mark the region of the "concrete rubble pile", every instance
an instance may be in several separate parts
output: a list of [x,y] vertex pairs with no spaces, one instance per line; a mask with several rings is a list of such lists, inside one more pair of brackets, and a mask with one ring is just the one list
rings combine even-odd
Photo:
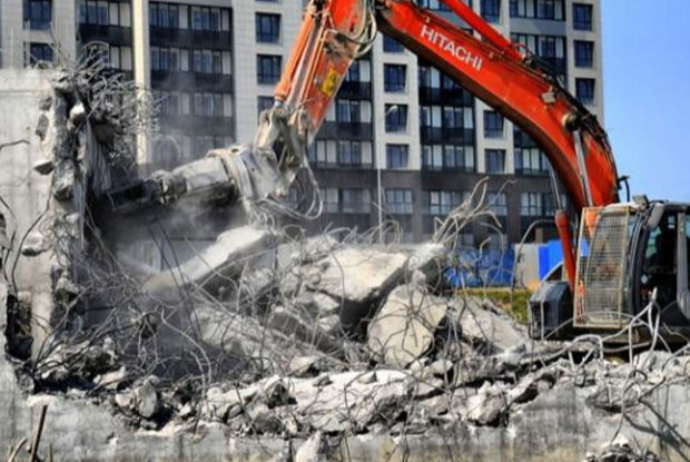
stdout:
[[[46,431],[65,460],[250,460],[296,461],[347,460],[526,460],[568,460],[601,450],[587,460],[655,460],[652,454],[623,442],[610,444],[616,436],[628,434],[670,460],[688,460],[682,434],[690,432],[686,408],[663,407],[665,402],[687,402],[690,358],[661,351],[639,351],[630,362],[608,362],[595,341],[563,342],[532,341],[525,327],[487,300],[448,291],[441,274],[449,251],[438,243],[376,245],[365,235],[340,231],[308,237],[259,221],[222,232],[212,244],[155,271],[119,248],[127,236],[113,233],[91,208],[103,191],[113,187],[112,162],[116,156],[112,137],[124,136],[125,128],[108,110],[93,117],[93,104],[79,80],[61,75],[49,82],[41,74],[14,76],[31,86],[17,103],[27,112],[15,122],[0,113],[12,133],[30,131],[26,138],[0,139],[0,329],[0,346],[9,354],[0,358],[0,420],[13,423],[0,426],[0,453],[32,427],[32,408],[48,402],[53,410]],[[126,222],[127,232],[151,228],[154,219]]]

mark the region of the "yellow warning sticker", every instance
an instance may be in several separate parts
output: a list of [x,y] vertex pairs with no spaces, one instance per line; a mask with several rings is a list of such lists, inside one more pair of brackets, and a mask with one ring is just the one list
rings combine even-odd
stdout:
[[338,73],[335,68],[332,67],[328,72],[321,86],[321,91],[329,97],[333,97],[336,92],[338,80]]

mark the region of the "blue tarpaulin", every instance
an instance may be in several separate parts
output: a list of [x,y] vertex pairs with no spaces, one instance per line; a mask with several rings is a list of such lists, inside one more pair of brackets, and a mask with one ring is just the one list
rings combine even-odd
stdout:
[[554,240],[545,244],[539,248],[539,276],[540,280],[544,280],[551,270],[552,270],[563,261],[563,250],[560,241]]
[[462,250],[457,253],[455,263],[446,268],[444,275],[451,288],[470,287],[499,287],[510,286],[515,255],[512,248],[504,251],[496,250],[485,250],[481,252],[477,250]]

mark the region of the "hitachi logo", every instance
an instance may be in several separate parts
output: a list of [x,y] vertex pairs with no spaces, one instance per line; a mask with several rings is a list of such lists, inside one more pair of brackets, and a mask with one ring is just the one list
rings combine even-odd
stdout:
[[480,71],[483,61],[479,56],[474,55],[461,45],[457,45],[455,42],[444,35],[424,25],[421,33],[421,37],[432,43],[442,49],[446,52],[452,54],[457,59],[464,63],[472,66],[475,70]]

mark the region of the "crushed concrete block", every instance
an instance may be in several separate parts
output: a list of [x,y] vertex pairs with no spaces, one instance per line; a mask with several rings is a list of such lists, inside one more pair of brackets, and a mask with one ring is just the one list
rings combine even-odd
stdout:
[[466,299],[458,300],[457,312],[453,315],[457,317],[457,322],[461,328],[463,338],[471,342],[479,344],[486,344],[499,351],[505,351],[529,343],[528,337],[524,327],[520,326],[506,314],[487,309],[475,300],[468,298]]
[[320,329],[319,323],[314,323],[314,319],[307,314],[300,311],[294,307],[290,308],[282,306],[274,306],[269,315],[268,325],[275,330],[280,332],[289,337],[294,337],[308,345],[312,345],[322,351],[333,354],[337,354],[342,351],[342,342]]
[[493,425],[497,423],[507,406],[506,400],[501,389],[497,386],[493,385],[485,384],[476,395],[470,396],[465,404],[466,416],[467,420],[478,425]]
[[367,345],[376,356],[379,361],[400,367],[405,367],[417,359],[428,350],[434,340],[434,334],[441,322],[445,318],[448,306],[445,300],[424,293],[417,287],[408,285],[398,287],[391,293],[383,306],[368,326]]
[[407,263],[406,274],[407,281],[411,281],[414,274],[418,272],[424,275],[424,282],[430,286],[435,286],[439,284],[448,252],[443,245],[434,243],[424,243],[407,248],[411,254]]
[[73,192],[76,181],[76,169],[72,160],[67,159],[63,159],[55,165],[55,170],[53,174],[53,195],[56,200],[61,201],[70,200],[73,196]]
[[157,388],[157,378],[153,377],[148,377],[141,386],[138,387],[135,392],[136,405],[137,413],[142,417],[146,419],[150,419],[154,417],[160,409],[161,405]]
[[256,403],[249,406],[247,410],[247,416],[249,420],[249,426],[253,433],[262,434],[271,434],[276,435],[281,434],[285,431],[286,427],[284,423],[274,411],[267,405],[263,403]]
[[83,103],[80,101],[73,105],[69,112],[69,122],[73,124],[73,126],[77,127],[86,120],[86,109]]
[[332,314],[334,315],[326,316],[321,318],[317,321],[317,325],[319,329],[328,335],[335,337],[339,337],[343,332],[340,320],[340,315],[336,314]]
[[121,393],[117,393],[113,399],[115,405],[121,410],[126,413],[131,412],[135,407],[136,400],[134,394],[130,392],[125,392]]
[[121,366],[118,370],[99,375],[94,378],[94,384],[98,385],[110,390],[117,390],[128,378],[128,374],[126,366]]
[[207,248],[198,255],[176,268],[156,275],[144,283],[143,290],[150,293],[154,293],[177,288],[178,284],[186,285],[193,284],[207,288],[215,285],[222,284],[225,278],[237,275],[266,249],[271,235],[268,230],[250,226],[245,226],[228,231],[220,235],[214,244]]
[[39,255],[46,251],[50,248],[50,242],[43,233],[37,230],[34,230],[27,235],[22,245],[21,251],[22,255],[29,257],[34,257]]
[[394,287],[403,275],[407,257],[401,253],[389,253],[376,250],[350,247],[337,250],[327,257],[304,268],[305,282],[312,291],[323,292],[337,300],[342,300],[343,308],[340,313],[342,326],[347,330],[353,332],[365,318],[371,315],[372,304],[389,293]]
[[210,388],[207,393],[201,409],[202,416],[210,420],[215,420],[225,422],[241,414],[246,406],[255,398],[259,391],[259,387],[250,387],[240,389],[236,388],[228,391],[224,391],[216,387]]
[[294,462],[327,462],[327,459],[325,447],[325,441],[321,432],[317,431],[306,441],[300,446],[295,455]]

